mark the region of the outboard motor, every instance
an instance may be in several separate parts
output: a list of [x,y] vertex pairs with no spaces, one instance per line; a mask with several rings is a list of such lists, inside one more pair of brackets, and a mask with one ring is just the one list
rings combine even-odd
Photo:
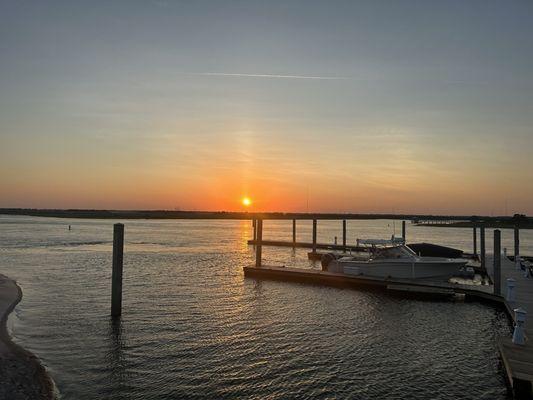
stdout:
[[332,253],[327,253],[322,255],[321,260],[322,270],[327,272],[329,264],[336,259],[335,255]]

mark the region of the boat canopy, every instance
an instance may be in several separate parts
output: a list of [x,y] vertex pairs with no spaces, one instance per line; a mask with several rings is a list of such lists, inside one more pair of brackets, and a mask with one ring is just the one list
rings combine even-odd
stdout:
[[357,239],[357,246],[364,245],[381,246],[385,246],[398,245],[405,244],[405,240],[402,238],[395,238],[394,236],[390,239]]

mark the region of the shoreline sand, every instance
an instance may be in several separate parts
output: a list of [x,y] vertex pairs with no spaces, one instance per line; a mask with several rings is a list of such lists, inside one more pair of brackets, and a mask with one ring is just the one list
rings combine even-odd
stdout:
[[22,297],[22,291],[15,281],[0,273],[0,395],[0,399],[8,399],[12,400],[25,399],[52,400],[57,397],[54,383],[37,356],[13,342],[7,330],[6,324],[8,316],[20,301]]

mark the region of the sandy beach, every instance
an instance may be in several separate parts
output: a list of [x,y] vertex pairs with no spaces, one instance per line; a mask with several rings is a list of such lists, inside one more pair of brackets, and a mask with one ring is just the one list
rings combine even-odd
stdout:
[[14,343],[9,336],[6,326],[7,319],[9,314],[22,298],[22,292],[19,286],[12,280],[5,276],[0,274],[0,388],[0,399],[8,399],[12,400],[25,399],[54,399],[56,396],[53,382],[35,355]]

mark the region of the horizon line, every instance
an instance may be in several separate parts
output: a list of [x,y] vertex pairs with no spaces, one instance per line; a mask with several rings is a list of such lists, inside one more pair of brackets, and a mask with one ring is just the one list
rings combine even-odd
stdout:
[[17,214],[16,211],[37,212],[64,212],[68,213],[81,212],[88,212],[95,213],[99,212],[136,213],[192,213],[202,214],[209,213],[213,214],[217,213],[238,214],[273,214],[296,215],[334,215],[357,216],[389,216],[410,217],[414,218],[419,217],[439,217],[471,219],[471,217],[492,219],[499,218],[507,218],[511,219],[516,215],[532,218],[526,214],[516,213],[512,215],[455,214],[428,214],[406,213],[366,212],[316,212],[294,211],[257,211],[245,210],[239,211],[219,210],[215,211],[203,210],[182,210],[160,209],[114,209],[110,208],[106,209],[76,208],[30,208],[8,207],[0,207],[0,215],[28,215],[26,214]]

